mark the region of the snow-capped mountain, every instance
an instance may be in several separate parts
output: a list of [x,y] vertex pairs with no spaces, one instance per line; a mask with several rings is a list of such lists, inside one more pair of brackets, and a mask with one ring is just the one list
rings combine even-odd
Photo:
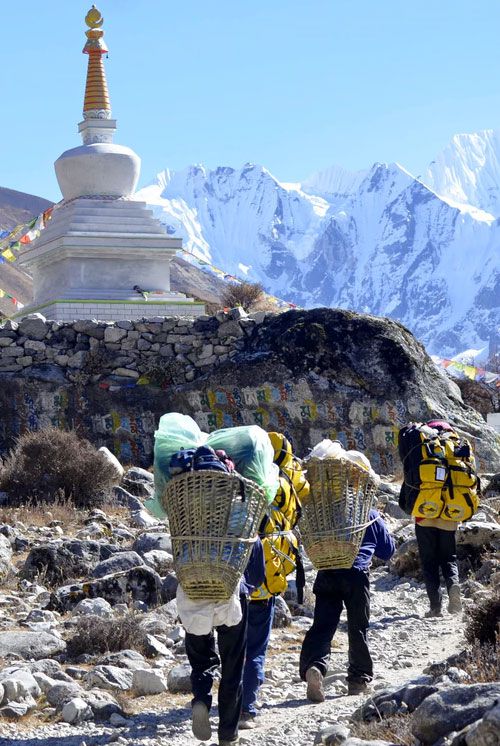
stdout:
[[183,236],[184,248],[229,273],[261,282],[270,293],[306,307],[325,305],[390,316],[405,323],[433,354],[450,355],[469,347],[483,347],[498,336],[500,292],[500,134],[486,130],[474,135],[458,135],[431,165],[424,181],[416,178],[398,164],[374,164],[371,169],[352,173],[334,167],[312,176],[303,183],[281,183],[264,167],[248,164],[239,169],[220,167],[213,171],[197,165],[178,172],[165,171],[136,195],[147,202],[170,232]]

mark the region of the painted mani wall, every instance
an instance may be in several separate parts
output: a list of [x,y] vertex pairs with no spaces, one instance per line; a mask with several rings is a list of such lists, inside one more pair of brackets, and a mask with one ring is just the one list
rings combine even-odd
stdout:
[[462,404],[457,387],[437,368],[409,332],[394,321],[327,309],[247,316],[240,309],[196,319],[168,318],[116,322],[78,321],[72,323],[50,322],[36,314],[18,322],[7,321],[0,330],[0,453],[6,453],[19,433],[48,426],[76,429],[95,444],[109,446],[124,463],[151,465],[153,458],[153,436],[160,416],[170,410],[192,415],[204,431],[245,424],[257,424],[268,430],[279,430],[292,439],[299,456],[324,437],[340,440],[345,447],[365,451],[380,474],[399,474],[401,470],[397,450],[398,429],[408,421],[443,415],[474,439],[482,469],[486,472],[499,453],[498,437],[475,412]]

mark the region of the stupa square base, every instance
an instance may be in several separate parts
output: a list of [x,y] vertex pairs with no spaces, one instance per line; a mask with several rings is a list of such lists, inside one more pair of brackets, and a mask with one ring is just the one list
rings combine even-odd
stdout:
[[60,299],[36,306],[26,307],[15,318],[21,318],[37,311],[50,320],[68,322],[91,319],[103,321],[136,320],[146,318],[172,316],[184,316],[193,317],[205,314],[205,307],[203,303],[189,300],[155,301],[140,300],[136,301]]

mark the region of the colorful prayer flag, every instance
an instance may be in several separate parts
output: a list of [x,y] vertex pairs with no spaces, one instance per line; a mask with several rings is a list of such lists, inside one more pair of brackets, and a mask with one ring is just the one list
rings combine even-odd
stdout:
[[11,262],[15,260],[15,256],[10,249],[11,248],[9,248],[2,252],[2,256],[6,259]]

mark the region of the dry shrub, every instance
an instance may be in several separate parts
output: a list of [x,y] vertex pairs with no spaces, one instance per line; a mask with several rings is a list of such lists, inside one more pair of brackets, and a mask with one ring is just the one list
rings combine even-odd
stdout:
[[477,643],[481,645],[490,644],[488,645],[496,646],[500,632],[500,594],[497,593],[475,604],[467,610],[466,617],[465,636],[468,642],[472,644]]
[[83,654],[95,655],[129,649],[133,649],[143,653],[145,649],[146,635],[135,615],[128,614],[114,619],[102,619],[93,615],[81,617],[77,623],[75,633],[67,642],[67,652],[70,658],[76,658]]
[[475,642],[472,647],[468,650],[459,666],[469,674],[471,683],[484,683],[495,682],[500,679],[500,660],[496,644]]
[[5,461],[0,476],[0,489],[8,494],[8,506],[24,505],[30,499],[34,504],[62,502],[70,500],[76,508],[89,508],[101,504],[117,480],[116,470],[94,447],[89,441],[82,438],[74,431],[64,431],[54,427],[26,433],[19,437],[15,446]]
[[243,282],[238,284],[234,283],[229,284],[222,295],[222,302],[225,307],[234,308],[232,307],[240,306],[247,312],[254,309],[258,303],[263,297],[264,293],[263,286],[259,283]]
[[417,742],[411,731],[411,727],[412,719],[411,715],[397,715],[379,720],[373,720],[369,722],[352,722],[348,725],[351,729],[351,736],[369,741],[380,740],[403,746],[416,746]]

